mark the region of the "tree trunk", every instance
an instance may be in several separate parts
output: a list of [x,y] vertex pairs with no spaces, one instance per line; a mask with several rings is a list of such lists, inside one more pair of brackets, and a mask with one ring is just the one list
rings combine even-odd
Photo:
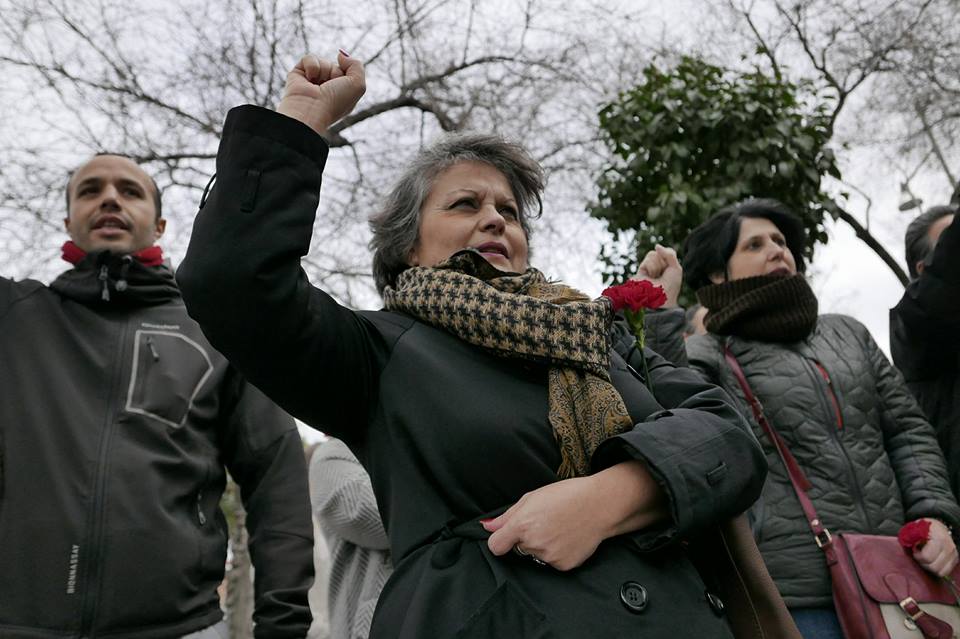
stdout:
[[226,613],[229,629],[230,639],[253,639],[253,579],[251,563],[248,547],[248,534],[245,524],[246,514],[239,496],[239,489],[231,479],[227,488],[232,514],[230,532],[230,543],[232,550],[232,560],[226,576],[227,591],[226,602]]

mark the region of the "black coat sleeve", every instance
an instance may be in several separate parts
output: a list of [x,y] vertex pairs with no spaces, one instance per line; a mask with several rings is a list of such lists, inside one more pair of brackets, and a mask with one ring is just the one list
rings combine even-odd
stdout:
[[311,285],[299,262],[308,251],[319,197],[322,170],[329,150],[323,139],[302,123],[267,109],[247,105],[229,111],[217,158],[217,182],[197,216],[187,254],[177,276],[190,315],[197,320],[210,342],[241,370],[247,378],[290,413],[313,427],[351,443],[361,436],[386,351],[381,335],[363,315],[340,306],[326,293]]
[[688,361],[684,342],[683,333],[686,323],[685,311],[680,307],[668,309],[659,309],[645,313],[644,321],[646,336],[646,346],[677,366],[688,366]]
[[901,300],[891,312],[891,352],[894,362],[910,382],[936,378],[945,372],[956,371],[960,360],[960,253],[960,222],[956,219],[942,234],[935,249],[932,261],[919,277],[909,284]]
[[[763,453],[747,424],[723,390],[705,381],[694,370],[674,366],[648,348],[644,352],[655,399],[665,409],[651,415],[632,430],[604,442],[594,454],[593,463],[595,470],[635,458],[644,462],[668,496],[673,522],[635,537],[641,547],[653,548],[677,535],[685,538],[746,510],[759,496],[766,474],[767,467]],[[639,350],[623,332],[615,332],[615,348],[631,366],[640,371],[644,365]]]
[[0,277],[0,317],[2,317],[7,311],[12,303],[14,296],[14,282],[8,278]]
[[232,410],[224,425],[221,437],[226,466],[240,488],[245,509],[251,558],[255,571],[255,633],[257,638],[305,637],[312,620],[307,593],[313,582],[313,531],[305,456],[297,428],[292,418],[267,399],[258,389],[244,382],[236,374],[238,391]]

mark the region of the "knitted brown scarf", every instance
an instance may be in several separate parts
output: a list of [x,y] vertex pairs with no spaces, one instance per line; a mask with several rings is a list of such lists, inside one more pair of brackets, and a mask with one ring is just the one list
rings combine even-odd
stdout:
[[816,322],[818,310],[818,301],[803,275],[798,274],[792,276],[766,275],[739,279],[719,284],[705,286],[697,291],[697,297],[708,310],[704,323],[708,331],[721,335],[734,335],[753,340],[772,342],[788,342],[802,340],[812,332]]
[[589,474],[591,455],[603,440],[632,428],[633,424],[622,399],[609,379],[609,330],[612,320],[612,309],[606,298],[594,301],[572,288],[548,282],[541,272],[531,268],[521,275],[497,270],[475,251],[465,249],[436,267],[413,267],[400,274],[395,288],[387,287],[383,294],[385,308],[406,313],[501,357],[533,360],[548,365],[549,420],[560,448],[561,464],[557,472],[560,479]]

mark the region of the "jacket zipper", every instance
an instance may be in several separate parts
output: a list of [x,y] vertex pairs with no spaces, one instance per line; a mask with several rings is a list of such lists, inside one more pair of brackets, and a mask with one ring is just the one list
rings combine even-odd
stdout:
[[815,361],[816,366],[826,382],[829,399],[831,400],[837,422],[837,429],[842,430],[844,426],[842,415],[840,408],[838,399],[832,385],[831,379],[828,373],[820,362]]
[[103,535],[105,511],[103,504],[108,472],[108,455],[115,426],[118,403],[115,399],[118,386],[126,368],[123,363],[124,347],[128,330],[129,319],[121,323],[120,335],[117,345],[114,367],[115,371],[107,399],[109,409],[106,414],[103,432],[100,439],[96,469],[95,491],[88,516],[89,532],[83,548],[84,556],[82,572],[83,586],[83,599],[81,609],[80,637],[90,636],[96,618],[97,606],[100,585],[99,558]]
[[203,495],[204,489],[209,481],[210,472],[208,467],[203,486],[197,491],[196,500],[197,521],[201,527],[206,526],[207,518],[203,510]]
[[151,353],[154,362],[159,362],[160,358],[158,351],[156,349],[152,336],[146,336],[146,343]]
[[100,266],[98,274],[98,279],[101,283],[101,299],[104,301],[110,301],[110,296],[108,282],[109,274],[107,265],[104,264]]
[[205,468],[203,481],[200,485],[196,492],[196,499],[195,503],[196,511],[196,518],[200,527],[204,527],[207,522],[207,517],[203,509],[203,500],[204,492],[211,482],[211,478],[213,471],[209,464],[205,464]]
[[[842,454],[844,459],[849,482],[862,520],[872,530],[872,524],[868,517],[864,495],[853,468],[853,463],[848,452],[839,437],[839,432],[842,428],[842,421],[839,404],[830,382],[827,372],[818,361],[814,360],[812,365],[807,358],[803,358],[809,372],[813,378],[814,386],[824,414],[830,415],[831,409],[827,396],[832,396],[838,428],[828,428],[835,444]],[[825,384],[828,391],[823,390]]]

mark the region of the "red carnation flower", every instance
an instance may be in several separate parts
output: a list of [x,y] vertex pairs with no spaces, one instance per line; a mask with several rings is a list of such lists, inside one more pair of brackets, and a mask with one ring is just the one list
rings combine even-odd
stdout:
[[931,522],[924,519],[920,519],[908,523],[902,526],[898,534],[898,541],[906,550],[919,550],[929,539],[929,534]]
[[[666,295],[662,287],[653,284],[646,280],[629,280],[623,284],[606,288],[601,295],[610,299],[614,312],[622,311],[633,332],[636,339],[637,345],[642,353],[645,345],[644,322],[644,315],[646,310],[660,308],[666,301]],[[653,388],[645,356],[643,360],[644,378],[647,386],[652,394]]]
[[657,286],[646,280],[629,280],[623,284],[605,289],[601,294],[611,300],[614,311],[627,310],[637,312],[647,309],[655,309],[661,307],[666,301],[666,294],[661,286]]

